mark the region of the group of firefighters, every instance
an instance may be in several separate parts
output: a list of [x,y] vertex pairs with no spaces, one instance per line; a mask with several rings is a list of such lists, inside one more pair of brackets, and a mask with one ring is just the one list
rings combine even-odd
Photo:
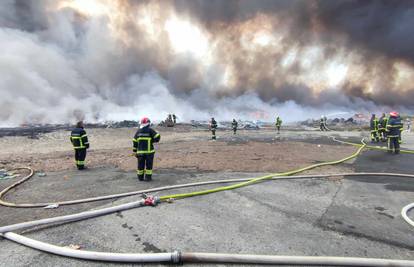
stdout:
[[[209,124],[209,128],[212,134],[212,140],[216,140],[216,131],[218,127],[217,121],[216,121],[214,117],[212,117]],[[280,129],[282,124],[282,121],[280,117],[278,115],[276,118],[275,126],[278,134],[280,133]],[[234,120],[233,118],[231,125],[233,132],[234,136],[235,135],[237,134],[238,127],[238,123],[235,118]]]
[[[133,138],[133,154],[137,159],[137,176],[140,181],[152,181],[154,155],[155,153],[154,144],[160,141],[161,135],[151,128],[151,121],[146,116],[140,120],[140,125]],[[390,153],[394,152],[396,154],[400,153],[401,133],[403,129],[403,123],[397,111],[392,111],[387,118],[384,112],[378,120],[373,113],[370,122],[370,126],[371,142],[387,141],[388,149]],[[89,144],[88,137],[84,129],[84,125],[81,120],[72,131],[70,139],[75,151],[75,160],[78,170],[85,170],[85,160]],[[212,118],[209,125],[212,135],[212,139],[216,141],[216,132],[218,125],[216,119]],[[275,125],[278,135],[282,124],[281,118],[277,115]],[[328,130],[326,126],[326,117],[321,117],[321,131]],[[233,135],[237,133],[238,123],[234,118],[232,124]]]
[[387,142],[388,152],[398,154],[400,151],[401,138],[401,134],[403,130],[403,122],[398,112],[393,111],[389,113],[389,117],[387,117],[385,113],[382,113],[381,117],[378,119],[375,114],[372,114],[370,121],[370,136],[372,142]]
[[[137,159],[137,176],[139,181],[151,181],[152,179],[154,155],[155,153],[154,143],[159,142],[161,137],[160,134],[150,127],[151,121],[146,117],[141,119],[139,128],[135,134],[132,141],[133,145],[133,154]],[[84,129],[83,122],[78,122],[75,128],[72,130],[70,139],[75,151],[75,160],[78,170],[85,170],[85,160],[89,143],[87,135]]]

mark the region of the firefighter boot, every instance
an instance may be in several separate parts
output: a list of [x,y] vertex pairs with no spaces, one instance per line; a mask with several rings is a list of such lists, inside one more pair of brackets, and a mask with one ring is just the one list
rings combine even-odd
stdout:
[[144,170],[137,170],[137,177],[139,181],[144,181]]
[[145,172],[145,181],[149,182],[152,181],[152,170],[148,170],[148,168]]

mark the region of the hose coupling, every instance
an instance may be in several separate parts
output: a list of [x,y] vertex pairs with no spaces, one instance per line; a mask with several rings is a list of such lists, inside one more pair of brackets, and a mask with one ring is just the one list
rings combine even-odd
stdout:
[[144,206],[156,206],[159,202],[160,204],[160,200],[159,197],[155,197],[150,195],[144,195]]
[[182,264],[181,253],[182,252],[175,250],[177,251],[172,252],[171,255],[171,262],[175,264]]

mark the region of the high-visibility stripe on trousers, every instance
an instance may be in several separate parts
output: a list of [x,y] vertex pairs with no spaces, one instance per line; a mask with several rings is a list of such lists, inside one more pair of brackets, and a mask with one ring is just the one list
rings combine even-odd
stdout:
[[151,180],[153,172],[153,167],[154,153],[150,154],[144,154],[138,155],[138,163],[137,174],[139,179],[142,180],[143,180],[145,174],[145,179],[147,180]]
[[83,169],[85,165],[85,162],[87,151],[84,147],[84,149],[75,149],[75,159],[76,165],[78,169]]

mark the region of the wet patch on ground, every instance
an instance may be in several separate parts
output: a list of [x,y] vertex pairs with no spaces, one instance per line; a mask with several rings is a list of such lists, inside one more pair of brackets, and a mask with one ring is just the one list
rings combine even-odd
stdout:
[[[355,169],[355,172],[376,172],[399,173],[414,174],[414,155],[410,154],[398,154],[400,155],[389,154],[385,151],[371,150],[363,151],[363,154],[357,158],[353,165]],[[395,177],[383,177],[385,176],[367,177],[362,176],[354,177],[350,176],[345,179],[369,183],[383,184],[386,189],[393,191],[401,191],[414,192],[414,179]]]

